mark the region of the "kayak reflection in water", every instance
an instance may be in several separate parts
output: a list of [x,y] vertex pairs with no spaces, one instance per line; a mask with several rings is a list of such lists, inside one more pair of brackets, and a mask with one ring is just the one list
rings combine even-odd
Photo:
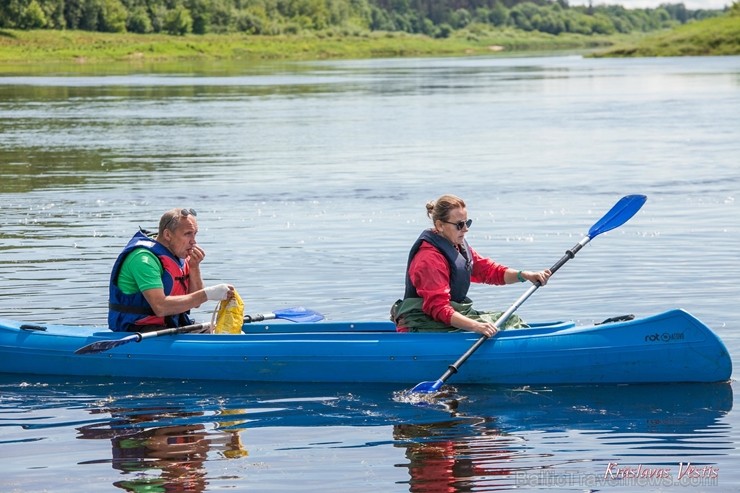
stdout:
[[[207,481],[204,463],[208,458],[209,452],[214,451],[225,458],[238,458],[248,455],[242,444],[238,428],[232,428],[244,420],[217,423],[218,428],[230,428],[214,432],[207,430],[205,425],[198,423],[161,426],[155,424],[202,416],[202,412],[163,411],[159,409],[157,413],[136,414],[127,409],[123,416],[114,410],[103,410],[113,415],[114,419],[101,428],[99,423],[78,428],[82,439],[110,439],[112,447],[112,467],[127,474],[135,474],[135,478],[114,482],[114,486],[132,493],[183,491],[198,493],[206,490]],[[221,411],[225,414],[233,413],[242,414],[241,410]],[[159,475],[151,475],[152,471],[160,471]]]
[[480,488],[481,477],[509,477],[513,471],[504,465],[510,465],[514,457],[514,452],[503,447],[510,439],[496,430],[490,430],[469,439],[455,435],[454,427],[461,423],[449,421],[430,424],[406,424],[394,425],[394,440],[401,443],[396,445],[405,447],[409,473],[409,492],[416,493],[470,492]]
[[[494,324],[502,312],[481,312],[472,308],[472,301],[467,296],[471,282],[498,285],[502,285],[528,281],[545,285],[551,274],[550,270],[534,271],[516,270],[479,255],[467,242],[465,235],[473,223],[468,217],[465,202],[460,198],[453,195],[444,195],[426,205],[427,214],[432,220],[434,227],[423,231],[412,247],[408,258],[404,298],[396,302],[391,309],[391,317],[400,332],[446,332],[458,330],[472,331],[491,338],[499,329]],[[526,327],[523,321],[516,315],[511,315],[504,328]]]

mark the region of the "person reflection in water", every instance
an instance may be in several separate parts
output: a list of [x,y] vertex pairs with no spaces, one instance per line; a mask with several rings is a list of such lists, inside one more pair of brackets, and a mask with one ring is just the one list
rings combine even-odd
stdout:
[[162,470],[159,478],[139,477],[129,480],[119,481],[113,484],[126,491],[134,493],[156,491],[168,492],[173,491],[204,492],[207,485],[204,463],[210,446],[203,425],[188,425],[156,428],[142,431],[131,436],[115,437],[111,439],[113,454],[113,467],[127,473],[145,472],[154,469]]
[[404,424],[394,425],[394,440],[406,449],[410,479],[408,492],[417,493],[454,493],[471,492],[480,488],[482,477],[503,476],[510,476],[513,470],[497,465],[501,462],[508,464],[512,461],[514,455],[512,451],[501,448],[500,442],[501,434],[495,430],[489,430],[481,435],[469,439],[451,436],[450,438],[434,437],[438,434],[449,435],[455,432],[446,428],[453,428],[460,423],[454,422],[443,422],[430,424]]
[[[78,429],[82,439],[110,439],[112,447],[112,467],[134,477],[112,483],[117,487],[131,493],[170,492],[200,493],[206,490],[208,484],[204,465],[210,451],[216,451],[225,458],[236,458],[248,455],[240,440],[239,429],[231,428],[237,421],[219,424],[231,427],[228,431],[209,432],[203,424],[186,424],[170,426],[150,426],[163,422],[171,422],[174,416],[179,419],[203,416],[203,412],[183,412],[179,411],[151,414],[134,414],[127,409],[123,419],[116,421],[116,415],[121,416],[121,412],[114,410],[101,410],[114,415],[114,420],[104,424],[107,428],[100,428],[100,424],[86,425]],[[151,473],[157,470],[161,471],[156,477]]]

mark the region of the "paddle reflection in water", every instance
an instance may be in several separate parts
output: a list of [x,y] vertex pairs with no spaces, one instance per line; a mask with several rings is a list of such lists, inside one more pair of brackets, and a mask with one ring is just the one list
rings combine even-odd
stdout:
[[90,424],[77,428],[79,439],[110,439],[112,448],[112,467],[134,477],[114,482],[114,486],[132,493],[182,491],[197,493],[206,491],[208,483],[205,463],[210,452],[217,452],[220,457],[232,459],[247,456],[248,452],[242,444],[239,426],[246,422],[243,410],[221,410],[206,420],[215,423],[215,429],[210,430],[202,422],[207,417],[205,412],[188,412],[178,408],[140,409],[104,408],[92,410],[92,414],[110,414],[111,419],[100,423]]

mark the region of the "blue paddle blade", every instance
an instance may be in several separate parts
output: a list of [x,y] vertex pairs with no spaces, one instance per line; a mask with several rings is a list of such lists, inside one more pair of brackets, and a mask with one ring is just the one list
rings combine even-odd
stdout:
[[445,382],[441,379],[439,379],[435,381],[428,381],[422,382],[418,384],[413,388],[411,390],[412,393],[430,393],[437,392]]
[[647,200],[646,195],[628,195],[619,200],[600,220],[591,227],[588,233],[588,238],[593,238],[598,235],[616,228],[623,224],[636,214]]
[[308,323],[320,321],[324,319],[323,315],[315,311],[302,307],[293,307],[274,311],[275,318],[287,320],[300,323]]
[[85,346],[76,350],[74,354],[93,354],[103,352],[122,345],[137,341],[140,336],[136,334],[134,334],[120,339],[114,340],[99,341]]

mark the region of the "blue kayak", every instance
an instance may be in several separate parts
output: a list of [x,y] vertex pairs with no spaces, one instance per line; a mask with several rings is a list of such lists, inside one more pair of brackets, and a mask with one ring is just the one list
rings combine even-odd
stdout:
[[[186,333],[156,337],[90,354],[75,353],[84,346],[119,339],[128,335],[93,326],[36,324],[0,319],[0,372],[18,374],[94,376],[257,382],[366,382],[410,384],[436,377],[479,339],[475,333],[397,333],[391,322],[346,322],[326,321],[315,323],[260,322],[245,324],[243,334],[234,335]],[[529,328],[504,331],[482,345],[450,382],[456,384],[617,384],[683,382],[725,382],[731,377],[732,362],[725,345],[705,324],[683,310],[673,310],[648,317],[587,326],[578,326],[571,322],[539,323]]]

